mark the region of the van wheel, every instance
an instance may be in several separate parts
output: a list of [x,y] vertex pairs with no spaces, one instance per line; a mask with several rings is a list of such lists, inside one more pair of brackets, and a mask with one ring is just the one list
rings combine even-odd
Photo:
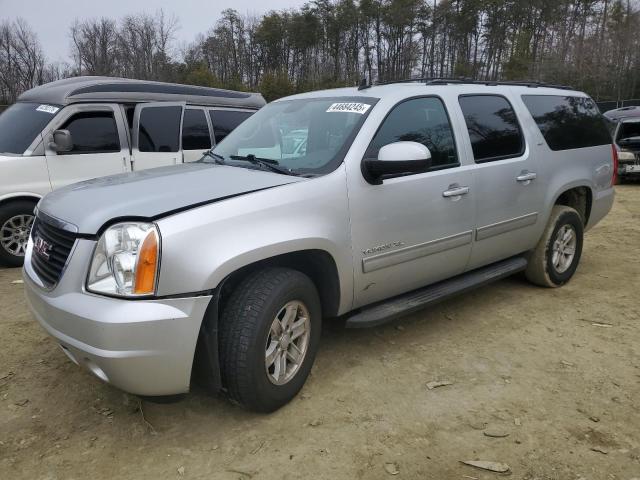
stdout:
[[319,344],[321,329],[321,308],[318,293],[313,283],[306,275],[294,270],[282,268],[269,268],[251,274],[236,287],[223,311],[220,322],[220,361],[222,381],[232,399],[249,409],[261,412],[271,412],[286,404],[299,392],[310,372]]
[[568,282],[576,271],[581,255],[583,244],[583,225],[581,217],[575,209],[566,206],[556,205],[552,210],[548,224],[538,244],[529,256],[527,268],[525,272],[526,278],[534,284],[547,287],[558,287]]
[[35,203],[25,200],[16,201],[10,202],[0,207],[0,265],[8,267],[19,267],[23,265],[26,248],[34,218]]

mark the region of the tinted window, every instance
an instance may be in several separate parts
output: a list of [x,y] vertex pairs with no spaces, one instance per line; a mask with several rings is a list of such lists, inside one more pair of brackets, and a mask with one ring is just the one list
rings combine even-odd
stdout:
[[3,112],[0,116],[0,154],[23,154],[36,137],[53,118],[59,112],[59,107],[51,105],[44,105],[28,103],[16,103]]
[[452,129],[445,108],[441,100],[436,98],[419,98],[406,101],[396,106],[389,114],[376,134],[365,154],[366,158],[376,158],[380,148],[391,143],[401,141],[413,141],[423,144],[430,150],[432,157],[432,169],[449,165],[454,165],[458,163]]
[[112,112],[84,112],[73,115],[59,128],[68,130],[71,134],[73,143],[73,149],[65,154],[101,153],[115,152],[119,152],[121,148],[116,124]]
[[462,96],[458,99],[464,115],[471,142],[475,161],[479,162],[497,160],[521,155],[524,150],[524,141],[515,112],[508,101],[504,97],[492,95],[478,95],[476,96]]
[[204,110],[194,109],[188,109],[184,112],[182,132],[182,150],[207,149],[211,149],[211,143],[208,124],[206,118]]
[[233,111],[218,110],[214,111],[209,111],[214,129],[214,134],[216,143],[220,142],[232,131],[245,120],[251,116],[254,112],[244,111]]
[[141,110],[139,133],[139,150],[142,152],[176,152],[179,150],[180,130],[180,124],[182,111],[182,107],[178,106],[171,106],[169,107],[146,107]]
[[611,143],[611,136],[605,122],[596,105],[590,98],[565,96],[545,96],[523,95],[522,99],[536,122],[549,147],[555,151],[609,144]]

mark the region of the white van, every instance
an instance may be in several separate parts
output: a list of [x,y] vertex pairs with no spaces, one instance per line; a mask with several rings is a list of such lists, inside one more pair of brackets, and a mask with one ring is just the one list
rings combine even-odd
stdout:
[[0,115],[0,264],[7,266],[20,266],[23,261],[35,205],[42,196],[54,189],[79,181],[113,174],[195,161],[224,138],[233,129],[266,103],[260,94],[192,86],[106,77],[76,77],[50,83],[25,92],[17,102]]

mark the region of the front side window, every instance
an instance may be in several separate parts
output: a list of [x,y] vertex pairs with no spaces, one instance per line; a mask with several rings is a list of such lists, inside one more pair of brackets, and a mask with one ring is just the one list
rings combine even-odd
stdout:
[[217,110],[209,112],[214,130],[214,134],[216,143],[220,143],[225,137],[239,125],[252,115],[255,112],[249,111]]
[[182,112],[182,106],[160,106],[158,107],[145,107],[141,109],[139,125],[139,152],[178,152],[180,147],[180,127]]
[[198,109],[186,109],[184,113],[182,132],[182,146],[183,150],[188,150],[207,149],[211,148],[211,142],[208,125],[204,110]]
[[0,116],[0,155],[22,155],[44,128],[57,114],[60,110],[59,106],[20,102],[14,104],[4,111]]
[[593,100],[587,97],[543,95],[523,95],[522,100],[534,119],[550,149],[555,151],[589,147],[593,146],[610,144],[612,142],[610,132],[601,113]]
[[496,95],[467,95],[459,97],[459,103],[463,113],[470,139],[474,156],[476,163],[493,161],[520,156],[524,151],[524,140],[516,114],[511,105],[506,98]]
[[420,143],[427,147],[431,153],[432,161],[432,169],[436,169],[459,165],[458,161],[453,133],[444,104],[439,98],[431,97],[427,98],[418,98],[405,101],[394,107],[385,120],[374,137],[365,154],[365,158],[377,158],[378,152],[383,146],[400,141],[412,141]]
[[100,111],[98,112],[84,112],[78,113],[70,117],[60,128],[68,130],[71,134],[73,145],[73,150],[58,154],[78,154],[118,152],[121,150],[117,127],[114,117],[113,112]]
[[[356,134],[375,103],[377,99],[366,97],[336,97],[334,98],[313,98],[279,101],[267,105],[244,121],[213,149],[213,156],[204,156],[203,161],[218,161],[229,165],[253,168],[258,160],[282,167],[292,174],[307,175],[318,175],[331,172],[341,163]],[[221,111],[214,111],[214,120]]]

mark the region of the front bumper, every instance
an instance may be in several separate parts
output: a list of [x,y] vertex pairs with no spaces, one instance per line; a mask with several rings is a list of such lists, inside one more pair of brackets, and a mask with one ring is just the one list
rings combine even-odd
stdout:
[[187,392],[190,386],[191,372],[198,335],[211,296],[205,296],[151,300],[129,300],[105,297],[84,291],[87,264],[95,242],[89,240],[79,239],[62,278],[54,290],[48,291],[38,285],[37,276],[30,267],[30,252],[25,256],[24,278],[27,303],[38,321],[48,333],[56,339],[66,354],[76,363],[87,368],[101,379],[129,393],[148,396],[172,395]]

